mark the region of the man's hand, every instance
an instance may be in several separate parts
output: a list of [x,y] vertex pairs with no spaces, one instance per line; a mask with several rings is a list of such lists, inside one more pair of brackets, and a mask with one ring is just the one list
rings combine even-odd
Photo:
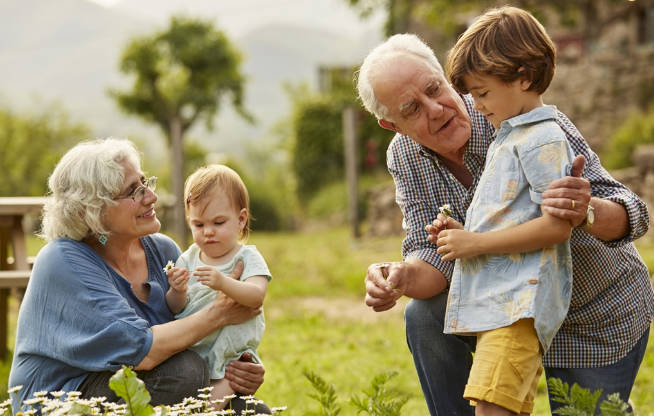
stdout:
[[571,176],[569,176],[553,181],[542,195],[543,199],[541,205],[541,209],[546,212],[555,217],[569,221],[573,227],[579,226],[583,222],[586,217],[587,209],[591,199],[590,188],[590,183],[585,179],[580,177],[585,164],[585,157],[579,154],[572,163]]
[[476,240],[478,234],[458,229],[447,229],[440,232],[438,235],[436,243],[438,247],[437,251],[445,261],[454,260],[458,258],[468,258],[478,255]]
[[229,382],[232,389],[240,394],[250,395],[254,394],[264,381],[264,377],[265,369],[262,364],[258,364],[240,360],[238,361],[232,361],[226,366],[225,373],[225,377]]
[[389,310],[394,306],[399,298],[405,293],[408,282],[408,278],[404,263],[400,262],[393,262],[389,263],[377,263],[371,264],[368,268],[365,280],[366,292],[365,304],[377,312]]

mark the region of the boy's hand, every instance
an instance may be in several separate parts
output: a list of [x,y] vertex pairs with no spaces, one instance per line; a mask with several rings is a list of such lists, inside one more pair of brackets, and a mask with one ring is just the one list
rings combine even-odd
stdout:
[[446,229],[463,229],[463,225],[451,217],[445,215],[441,213],[439,213],[434,221],[430,224],[426,225],[425,230],[429,233],[428,240],[433,243],[436,243],[438,235],[442,231]]
[[436,243],[438,246],[437,253],[440,253],[442,259],[447,261],[459,258],[467,258],[476,256],[478,254],[476,250],[476,238],[477,234],[472,232],[466,231],[459,229],[447,229],[440,232],[436,239]]
[[221,290],[224,280],[228,278],[224,274],[213,268],[208,266],[200,266],[195,270],[194,274],[197,278],[198,282],[215,290]]
[[190,276],[186,269],[174,267],[167,272],[169,284],[172,290],[183,293],[187,291],[188,283]]

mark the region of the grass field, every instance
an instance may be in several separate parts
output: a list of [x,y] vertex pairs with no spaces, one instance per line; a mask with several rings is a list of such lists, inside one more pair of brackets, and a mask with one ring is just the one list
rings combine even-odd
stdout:
[[[409,351],[406,346],[401,304],[388,312],[374,313],[363,305],[363,278],[368,264],[378,261],[399,260],[400,237],[354,241],[350,237],[348,230],[341,228],[297,233],[253,233],[249,242],[257,246],[269,263],[274,279],[271,283],[265,306],[267,329],[259,352],[266,365],[266,381],[257,394],[271,406],[289,406],[286,415],[304,415],[318,409],[318,404],[308,396],[314,392],[303,371],[312,371],[334,386],[342,407],[341,415],[353,415],[357,412],[348,402],[352,395],[361,395],[363,390],[368,388],[373,377],[383,372],[395,371],[399,374],[388,382],[388,387],[410,397],[402,413],[406,415],[428,415]],[[631,398],[640,416],[654,415],[654,342],[650,342],[645,359],[637,379]],[[546,415],[550,412],[542,379],[534,415]],[[654,265],[654,242],[644,239],[638,245],[651,270]],[[0,382],[6,382],[9,366],[8,361],[0,369]],[[30,249],[32,255],[39,249],[37,244]]]

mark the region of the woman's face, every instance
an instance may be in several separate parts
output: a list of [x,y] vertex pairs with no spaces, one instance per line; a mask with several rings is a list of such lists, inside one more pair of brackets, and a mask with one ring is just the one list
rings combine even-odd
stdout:
[[122,163],[124,170],[124,182],[118,195],[114,200],[119,204],[105,207],[103,221],[105,226],[111,233],[110,240],[139,238],[159,231],[161,226],[153,206],[157,200],[157,195],[146,186],[142,198],[132,197],[140,192],[133,192],[144,185],[145,177],[142,171],[127,160]]

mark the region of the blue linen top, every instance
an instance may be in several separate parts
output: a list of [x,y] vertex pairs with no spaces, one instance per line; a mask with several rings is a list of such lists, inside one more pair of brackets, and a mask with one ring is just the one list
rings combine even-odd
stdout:
[[163,268],[167,261],[176,259],[181,251],[173,240],[160,233],[140,238],[146,254],[150,292],[147,302],[143,302],[135,296],[128,281],[121,276],[85,243],[64,238],[50,242],[39,251],[28,286],[19,311],[14,355],[9,380],[9,386],[24,386],[17,394],[12,394],[14,414],[19,408],[19,404],[39,391],[75,391],[90,372],[118,370],[122,364],[136,366],[149,352],[152,342],[151,326],[172,321],[173,317],[165,301],[165,295],[169,287]]
[[[552,367],[587,368],[610,365],[623,358],[634,346],[650,326],[654,313],[654,293],[647,268],[632,242],[646,233],[649,228],[649,215],[646,204],[634,193],[611,176],[602,166],[599,159],[574,125],[563,113],[557,111],[556,123],[564,132],[575,153],[585,155],[586,165],[583,176],[589,180],[593,196],[621,204],[627,212],[630,232],[621,239],[606,242],[596,238],[580,227],[573,229],[570,241],[573,265],[573,289],[568,314],[543,359],[543,365]],[[454,218],[463,223],[485,163],[486,153],[495,136],[495,130],[480,112],[474,110],[470,94],[461,96],[472,122],[472,130],[464,154],[464,164],[473,177],[472,186],[466,186],[457,180],[434,152],[404,135],[396,134],[387,150],[387,165],[396,186],[396,200],[403,213],[406,236],[402,245],[403,259],[415,258],[430,264],[443,273],[449,284],[455,262],[442,260],[435,245],[429,242],[425,226],[436,218],[439,206],[449,203]]]
[[[572,267],[569,241],[548,248],[511,255],[483,255],[465,259],[457,259],[451,281],[444,332],[465,334],[505,327],[520,319],[534,318],[536,331],[544,352],[548,349],[568,310],[572,285]],[[542,195],[552,181],[568,175],[574,154],[563,132],[555,122],[557,114],[554,106],[543,106],[502,122],[495,141],[489,146],[485,167],[466,215],[465,227],[467,231],[480,233],[510,228],[541,216],[540,207]]]

